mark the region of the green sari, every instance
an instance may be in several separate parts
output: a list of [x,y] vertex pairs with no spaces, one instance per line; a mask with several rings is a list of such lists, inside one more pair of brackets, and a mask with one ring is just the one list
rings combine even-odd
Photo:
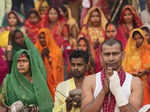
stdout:
[[[44,76],[45,80],[47,80],[47,75],[45,67],[43,63],[43,61],[39,52],[37,49],[28,37],[24,34],[23,35],[25,43],[26,49],[31,52],[32,57],[34,57],[33,60],[33,64],[37,66],[39,67],[37,68],[41,68],[39,69],[43,76]],[[18,51],[22,49],[24,48],[22,48],[13,41],[12,40],[12,44],[13,48],[12,51],[13,56],[12,56],[13,58],[16,53]],[[12,67],[11,69],[13,69]]]
[[[53,104],[51,97],[45,78],[44,78],[38,65],[34,63],[34,59],[35,57],[31,54],[33,54],[31,50],[28,50],[28,51],[24,49],[25,50],[21,49],[23,50],[19,50],[14,57],[13,60],[12,70],[10,74],[5,77],[7,78],[4,79],[1,91],[2,99],[4,100],[2,100],[5,105],[9,106],[15,102],[19,100],[23,102],[25,106],[32,104],[39,107],[39,112],[52,112]],[[19,73],[17,67],[18,57],[25,52],[29,57],[30,61],[30,65],[32,77],[32,83],[29,82],[23,75]]]

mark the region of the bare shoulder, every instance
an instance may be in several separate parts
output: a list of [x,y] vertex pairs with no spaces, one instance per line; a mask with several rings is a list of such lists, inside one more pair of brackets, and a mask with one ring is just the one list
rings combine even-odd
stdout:
[[139,91],[140,92],[141,91],[142,93],[143,89],[143,84],[140,78],[135,76],[131,76],[134,78],[132,78],[131,87],[131,91]]
[[133,77],[132,80],[132,87],[137,86],[142,86],[142,82],[140,78],[139,77],[131,76]]
[[94,85],[95,82],[96,84],[96,75],[98,74],[94,74],[86,77],[85,76],[84,83],[87,83],[89,85]]

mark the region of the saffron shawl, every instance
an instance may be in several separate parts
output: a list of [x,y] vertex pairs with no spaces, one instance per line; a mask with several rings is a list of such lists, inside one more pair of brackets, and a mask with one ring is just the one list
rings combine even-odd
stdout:
[[[53,100],[54,100],[55,92],[57,84],[61,82],[62,81],[64,81],[64,65],[63,56],[61,50],[54,40],[52,35],[50,31],[48,30],[50,29],[42,28],[38,33],[39,36],[43,31],[45,34],[45,38],[47,46],[47,47],[49,50],[50,51],[49,56],[50,56],[52,61],[51,64],[50,64],[48,59],[45,56],[43,60],[44,62],[44,63],[47,73],[47,80],[48,86],[52,95]],[[41,54],[43,49],[45,49],[41,45],[39,41],[39,39],[38,39],[35,45],[40,53]]]

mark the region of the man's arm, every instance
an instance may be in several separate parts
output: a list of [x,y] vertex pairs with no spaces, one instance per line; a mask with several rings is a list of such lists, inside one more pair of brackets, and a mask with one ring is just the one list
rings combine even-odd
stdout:
[[143,90],[144,92],[143,87],[141,80],[137,77],[133,77],[131,87],[131,93],[129,101],[129,104],[128,104],[124,106],[120,107],[120,111],[123,112],[136,112],[141,108],[143,99]]
[[93,96],[94,92],[94,88],[95,89],[93,85],[96,85],[93,83],[96,83],[96,78],[92,76],[90,76],[86,78],[83,83],[82,90],[82,99],[81,112],[93,112],[91,111],[95,112],[99,112],[103,104],[104,98],[107,93],[108,93],[109,89],[108,89],[109,87],[108,80],[106,81],[105,79],[105,85],[101,92],[100,92],[96,98],[95,100],[94,98],[94,94]]

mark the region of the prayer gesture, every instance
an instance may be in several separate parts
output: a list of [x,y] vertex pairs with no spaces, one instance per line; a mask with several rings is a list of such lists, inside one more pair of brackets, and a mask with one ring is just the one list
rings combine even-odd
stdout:
[[105,64],[105,73],[107,78],[108,78],[113,75],[113,71],[112,67],[108,64]]
[[109,81],[107,77],[104,81],[104,84],[103,89],[106,95],[107,94],[108,94],[110,90],[109,87]]

